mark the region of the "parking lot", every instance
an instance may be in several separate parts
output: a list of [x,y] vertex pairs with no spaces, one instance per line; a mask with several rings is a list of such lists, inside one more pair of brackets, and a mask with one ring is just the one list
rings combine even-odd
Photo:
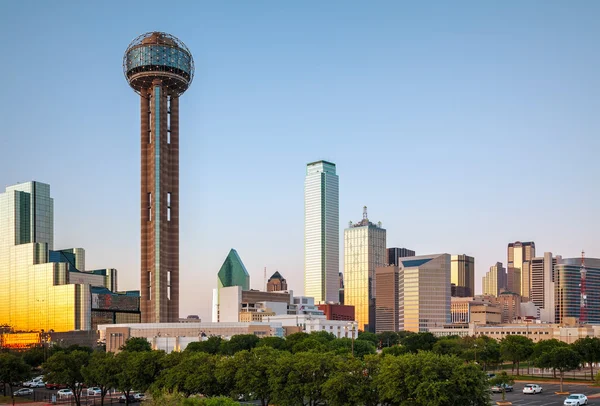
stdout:
[[[555,406],[562,405],[567,395],[556,395],[555,392],[559,391],[561,385],[555,384],[548,384],[540,383],[543,389],[542,393],[533,395],[528,394],[526,395],[522,393],[525,382],[518,382],[513,385],[515,391],[506,393],[506,400],[511,402],[515,405],[524,406]],[[564,390],[571,393],[581,393],[587,396],[600,393],[600,388],[595,388],[585,385],[571,385],[566,383],[562,386]],[[492,404],[494,405],[503,398],[501,394],[492,394]],[[589,399],[588,405],[600,405],[600,399]]]

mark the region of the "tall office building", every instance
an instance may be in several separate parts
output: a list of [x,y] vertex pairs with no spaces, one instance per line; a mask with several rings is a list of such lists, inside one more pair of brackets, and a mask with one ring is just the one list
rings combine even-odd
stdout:
[[143,323],[160,322],[177,322],[179,318],[179,98],[188,88],[192,82],[194,73],[194,62],[189,49],[174,36],[160,32],[149,32],[138,37],[129,44],[123,59],[124,74],[130,86],[140,95],[141,109],[141,297],[142,319]]
[[359,222],[354,224],[350,223],[349,227],[344,232],[344,263],[345,291],[344,304],[355,306],[355,315],[359,330],[375,332],[375,304],[376,282],[375,272],[376,268],[385,265],[387,260],[386,241],[386,230],[381,227],[381,223],[375,224],[368,220],[366,208],[364,206],[363,219]]
[[400,259],[399,287],[399,329],[414,332],[426,332],[431,328],[440,327],[451,322],[451,312],[450,308],[451,298],[450,267],[450,254],[438,254],[434,255],[419,256]]
[[532,259],[531,264],[531,274],[532,278],[531,295],[531,299],[536,306],[540,309],[540,317],[541,321],[555,323],[555,300],[554,277],[554,268],[558,260],[561,261],[561,256],[553,257],[551,252],[545,252],[543,257],[537,257]]
[[248,272],[240,257],[235,249],[231,249],[223,263],[217,274],[217,288],[213,290],[213,298],[212,321],[215,322],[219,322],[223,320],[221,316],[224,311],[220,307],[222,301],[228,298],[223,299],[221,296],[224,291],[226,295],[237,291],[233,290],[224,290],[223,288],[238,286],[240,287],[239,292],[250,290],[250,277]]
[[[582,258],[563,258],[558,260],[554,267],[554,276],[555,292],[554,294],[556,311],[555,318],[556,323],[562,323],[566,322],[568,318],[580,319],[582,302],[581,291]],[[596,258],[585,258],[585,265],[586,277],[585,288],[586,296],[585,300],[586,308],[585,322],[589,324],[600,324],[600,259]]]
[[483,295],[489,295],[497,297],[502,290],[506,289],[506,271],[501,262],[497,262],[495,265],[490,267],[490,269],[482,279],[482,285]]
[[339,299],[339,183],[335,164],[325,161],[318,161],[307,164],[306,170],[305,187],[305,239],[304,243],[305,259],[304,286],[305,295],[314,298],[316,304],[329,303],[337,303]]
[[[520,270],[520,281],[518,285],[519,289],[518,291],[514,290],[514,292],[520,294],[524,300],[529,300],[530,296],[531,282],[531,261],[535,256],[535,242],[518,242],[508,244],[508,259],[507,268],[515,268]],[[513,280],[513,287],[517,287],[517,281]]]
[[475,271],[474,262],[474,258],[466,255],[451,255],[451,284],[455,286],[455,291],[451,296],[458,297],[469,297],[474,296],[474,277]]
[[376,333],[393,331],[394,332],[399,331],[399,287],[400,270],[395,264],[376,268],[376,299]]
[[408,257],[412,257],[416,255],[415,251],[405,248],[391,247],[393,248],[387,248],[387,265],[392,265],[399,266],[399,258]]
[[507,270],[507,291],[518,294],[520,297],[521,287],[521,268],[508,267]]
[[[113,324],[116,320],[126,320],[139,323],[139,298],[132,291],[127,306],[122,306],[121,296],[113,293],[117,286],[115,269],[94,270],[85,272],[85,251],[81,248],[53,250],[54,233],[53,220],[54,201],[50,196],[50,186],[39,182],[29,182],[5,188],[5,192],[0,194],[0,325],[4,325],[15,331],[48,331],[63,332],[77,330],[89,330],[99,318]],[[108,302],[99,302],[92,288],[101,288]]]

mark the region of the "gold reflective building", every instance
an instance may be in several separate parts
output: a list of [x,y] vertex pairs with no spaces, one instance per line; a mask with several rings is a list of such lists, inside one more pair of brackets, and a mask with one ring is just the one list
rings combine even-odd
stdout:
[[350,223],[349,227],[344,232],[344,304],[355,306],[355,315],[359,330],[376,332],[375,322],[376,318],[375,307],[376,279],[375,271],[377,267],[384,266],[387,261],[386,238],[386,230],[381,227],[381,223],[375,224],[368,221],[366,207],[364,207],[363,220],[355,224]]
[[[0,194],[0,325],[11,331],[29,332],[34,331],[48,331],[63,332],[75,330],[90,330],[92,325],[92,285],[116,290],[116,270],[112,269],[84,272],[85,254],[83,249],[77,248],[56,251],[53,246],[54,242],[53,200],[50,196],[50,186],[39,182],[29,182],[8,187],[5,192]],[[136,314],[139,321],[139,304]]]

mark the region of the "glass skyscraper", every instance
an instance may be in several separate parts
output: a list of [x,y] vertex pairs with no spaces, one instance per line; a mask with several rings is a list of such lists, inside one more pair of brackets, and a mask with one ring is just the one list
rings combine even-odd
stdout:
[[[555,314],[555,323],[565,323],[567,318],[581,319],[581,271],[582,267],[581,258],[564,258],[558,260],[554,267],[554,297],[556,313]],[[586,282],[586,301],[587,311],[585,322],[591,324],[600,324],[600,259],[594,258],[585,258]]]
[[[535,242],[518,242],[508,244],[508,254],[507,252],[508,261],[507,268],[520,269],[520,281],[518,281],[513,278],[513,290],[528,301],[531,295],[530,291],[531,287],[531,261],[535,256]],[[517,274],[513,269],[513,275]]]
[[[106,301],[112,304],[111,311],[118,316],[122,313],[118,304],[118,296],[110,290],[116,290],[116,269],[104,269],[85,272],[85,251],[81,248],[53,250],[53,200],[50,196],[50,186],[39,182],[28,182],[5,188],[5,192],[0,194],[0,323],[15,332],[46,331],[63,332],[77,330],[91,330],[94,317],[94,309],[104,310],[101,304],[93,304],[92,286],[101,287],[111,297]],[[127,320],[139,322],[139,292],[128,292],[128,296],[138,305],[126,308]],[[113,317],[112,322],[123,319]]]
[[335,164],[325,161],[318,161],[307,164],[305,183],[305,238],[304,243],[305,259],[304,280],[305,296],[314,297],[316,304],[329,302],[337,303],[339,299],[339,182]]
[[344,232],[344,283],[345,295],[344,300],[346,305],[353,305],[355,309],[355,315],[359,330],[375,332],[376,326],[375,298],[376,294],[376,268],[381,267],[387,263],[386,238],[386,230],[382,228],[380,224],[374,224],[368,220],[365,206],[362,221],[350,225]]

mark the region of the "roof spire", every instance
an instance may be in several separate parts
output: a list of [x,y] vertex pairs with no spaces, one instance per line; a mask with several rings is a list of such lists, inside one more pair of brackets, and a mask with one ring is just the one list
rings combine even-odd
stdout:
[[368,220],[367,211],[367,206],[364,206],[363,209],[363,218],[364,220]]

